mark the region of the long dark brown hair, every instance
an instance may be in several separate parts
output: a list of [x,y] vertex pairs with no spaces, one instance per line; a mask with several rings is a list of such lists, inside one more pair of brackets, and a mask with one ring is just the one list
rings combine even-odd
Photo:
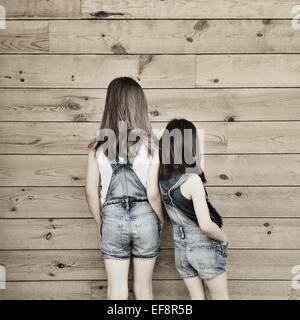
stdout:
[[[134,79],[127,77],[120,77],[111,81],[108,87],[107,91],[104,111],[101,123],[100,130],[105,129],[110,129],[114,131],[117,139],[116,144],[119,149],[119,124],[121,121],[126,122],[128,133],[134,129],[142,129],[146,136],[146,140],[151,137],[151,128],[148,113],[148,107],[146,98],[142,88]],[[107,141],[104,139],[99,139],[95,137],[88,147],[96,152],[98,148]],[[150,142],[148,139],[148,151],[151,151]]]
[[[159,158],[160,162],[159,171],[159,180],[165,180],[174,175],[186,174],[187,168],[193,168],[193,172],[199,175],[203,183],[206,183],[206,177],[200,165],[200,156],[197,152],[199,145],[197,130],[193,123],[185,119],[172,119],[167,125],[159,142]],[[188,140],[182,138],[188,133],[187,132],[191,133]],[[194,161],[185,161],[188,159],[192,159]],[[175,159],[181,159],[180,163]],[[172,133],[177,132],[177,134],[172,135]]]

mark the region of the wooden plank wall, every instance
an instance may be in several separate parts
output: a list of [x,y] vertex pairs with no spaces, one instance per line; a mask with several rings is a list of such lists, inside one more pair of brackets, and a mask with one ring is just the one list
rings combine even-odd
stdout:
[[[7,268],[7,290],[0,290],[0,299],[104,299],[106,294],[106,276],[99,254],[99,242],[96,226],[88,210],[84,193],[87,145],[98,127],[103,108],[107,84],[116,76],[127,75],[135,78],[145,89],[150,108],[149,114],[154,127],[162,128],[169,119],[183,116],[196,122],[197,127],[205,129],[206,170],[211,199],[223,214],[230,239],[229,280],[230,296],[235,299],[299,299],[300,292],[291,288],[291,268],[300,261],[300,31],[291,28],[292,6],[298,4],[299,0],[223,0],[47,0],[0,0],[7,10],[7,30],[0,30],[0,84],[1,130],[0,147],[1,158],[0,181],[0,263]],[[155,269],[154,288],[156,299],[187,299],[187,293],[175,270],[170,228],[163,231],[162,253]]]

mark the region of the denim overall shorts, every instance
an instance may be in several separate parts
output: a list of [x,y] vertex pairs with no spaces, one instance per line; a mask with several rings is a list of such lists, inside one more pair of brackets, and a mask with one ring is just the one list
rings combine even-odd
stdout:
[[226,271],[226,268],[228,256],[228,248],[217,241],[210,238],[201,231],[200,227],[184,215],[184,213],[174,204],[174,200],[172,193],[175,189],[179,188],[192,174],[184,174],[176,180],[175,180],[173,185],[162,181],[160,183],[160,189],[162,200],[173,227],[173,236],[175,244],[175,260],[176,268],[182,278],[188,278],[198,276],[204,280],[209,280]]
[[130,257],[139,258],[153,258],[159,255],[160,249],[160,226],[159,221],[148,201],[146,190],[133,169],[132,160],[125,161],[121,161],[111,164],[113,170],[105,201],[102,207],[102,222],[100,232],[102,237],[101,242],[101,251],[103,259],[129,259]]

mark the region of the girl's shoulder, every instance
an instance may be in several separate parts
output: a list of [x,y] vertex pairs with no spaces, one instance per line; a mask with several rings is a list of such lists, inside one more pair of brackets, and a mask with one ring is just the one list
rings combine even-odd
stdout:
[[159,180],[160,185],[167,187],[171,187],[173,191],[174,190],[184,185],[184,186],[187,190],[191,190],[193,188],[199,188],[202,184],[201,178],[196,174],[191,173],[177,174],[176,173],[164,180]]
[[103,150],[102,151],[101,147],[98,147],[96,151],[95,152],[95,156],[97,160],[98,160],[103,157],[105,157]]
[[191,183],[195,183],[199,184],[199,183],[203,184],[201,178],[198,174],[194,173],[185,173],[187,174],[183,174],[187,177],[187,181],[189,181]]
[[101,168],[109,169],[109,170],[111,169],[111,165],[109,160],[105,154],[105,153],[101,147],[99,147],[96,151],[95,153],[95,157],[97,161],[99,167],[101,172]]
[[149,165],[152,159],[152,155],[149,152],[147,145],[143,143],[141,143],[141,144],[138,148],[134,157],[134,163],[143,163]]
[[185,184],[187,188],[191,191],[197,189],[203,189],[204,191],[204,186],[200,176],[197,174],[189,173],[191,174],[184,174],[185,178]]

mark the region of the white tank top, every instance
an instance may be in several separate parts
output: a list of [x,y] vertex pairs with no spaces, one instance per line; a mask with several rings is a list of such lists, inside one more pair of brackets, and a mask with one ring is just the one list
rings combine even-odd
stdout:
[[[142,144],[134,160],[133,165],[133,169],[139,179],[144,186],[147,187],[147,179],[149,167],[150,167],[151,157],[148,152],[146,145]],[[97,154],[97,161],[100,173],[102,190],[101,188],[101,203],[102,205],[105,201],[112,174],[112,169],[111,165],[101,149]],[[124,160],[120,157],[119,158],[120,160]]]

